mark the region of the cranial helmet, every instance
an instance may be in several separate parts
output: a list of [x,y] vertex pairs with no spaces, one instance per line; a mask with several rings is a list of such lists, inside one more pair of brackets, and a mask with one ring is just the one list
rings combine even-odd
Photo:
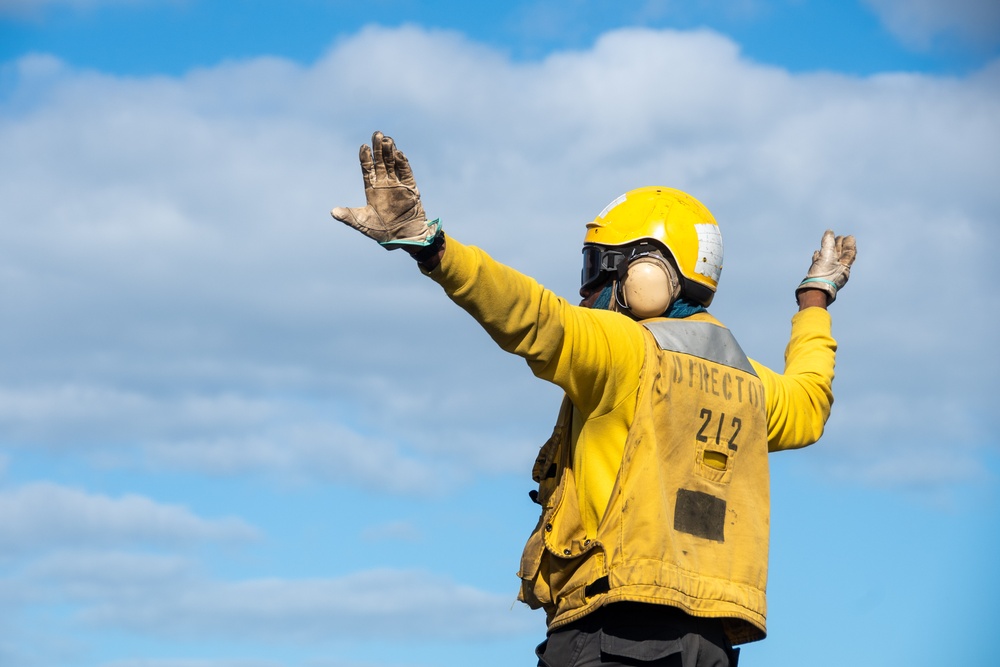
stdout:
[[713,216],[698,200],[679,190],[663,187],[644,187],[630,191],[611,202],[587,227],[583,250],[584,258],[581,289],[594,286],[614,275],[619,282],[616,296],[620,304],[640,319],[661,315],[679,294],[690,301],[707,307],[714,297],[723,264],[723,246],[721,232]]

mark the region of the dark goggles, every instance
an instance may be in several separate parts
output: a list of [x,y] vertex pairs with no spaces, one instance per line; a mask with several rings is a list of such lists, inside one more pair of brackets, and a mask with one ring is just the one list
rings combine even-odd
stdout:
[[621,277],[630,262],[637,257],[653,253],[663,256],[658,247],[648,243],[639,243],[633,246],[621,247],[604,247],[596,245],[585,245],[582,250],[583,256],[583,267],[581,275],[581,290],[593,287],[603,282],[611,275]]
[[581,277],[581,289],[593,287],[606,279],[609,274],[617,274],[618,268],[625,260],[625,255],[619,250],[615,250],[592,245],[583,246],[583,265]]

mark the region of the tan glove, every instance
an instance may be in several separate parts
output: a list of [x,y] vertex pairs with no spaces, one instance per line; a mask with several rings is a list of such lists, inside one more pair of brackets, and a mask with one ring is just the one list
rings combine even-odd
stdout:
[[378,242],[382,246],[390,250],[402,247],[416,248],[431,245],[440,228],[440,220],[427,222],[413,174],[406,157],[396,147],[392,139],[377,131],[372,136],[372,146],[362,145],[359,156],[364,180],[364,186],[367,206],[352,208],[336,207],[331,212],[332,216]]
[[829,297],[829,303],[833,303],[838,292],[848,281],[851,267],[856,257],[856,245],[854,236],[835,236],[833,230],[827,230],[822,237],[821,248],[814,252],[811,266],[805,278],[796,289],[796,293],[806,289],[819,289],[825,291]]

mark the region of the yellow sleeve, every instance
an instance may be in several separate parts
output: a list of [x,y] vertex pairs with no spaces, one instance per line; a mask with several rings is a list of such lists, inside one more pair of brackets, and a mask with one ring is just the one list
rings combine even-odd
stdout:
[[584,308],[571,304],[523,274],[492,259],[481,249],[464,245],[448,236],[441,263],[427,274],[442,286],[451,299],[471,315],[502,349],[524,358],[535,375],[562,387],[579,411],[591,416],[606,414],[637,389],[645,349],[642,328],[622,314]]
[[821,437],[833,402],[832,386],[837,345],[831,334],[831,320],[828,312],[821,308],[807,308],[793,316],[791,337],[785,351],[785,369],[782,375],[752,360],[752,364],[764,385],[768,425],[768,451],[798,448],[814,443]]

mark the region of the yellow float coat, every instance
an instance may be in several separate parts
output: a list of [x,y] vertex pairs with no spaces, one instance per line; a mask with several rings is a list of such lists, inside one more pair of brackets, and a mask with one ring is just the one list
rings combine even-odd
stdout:
[[[723,618],[734,645],[765,636],[765,598],[769,511],[767,451],[801,447],[818,440],[830,411],[836,344],[830,334],[830,315],[821,308],[808,308],[792,317],[792,335],[786,349],[783,375],[750,360],[738,368],[680,350],[663,350],[647,327],[619,313],[577,307],[540,286],[536,281],[449,237],[440,265],[430,273],[452,299],[472,315],[504,350],[524,357],[535,375],[559,385],[567,394],[555,431],[534,466],[543,513],[526,546],[521,566],[521,600],[546,610],[550,629],[572,621],[609,602],[624,600],[673,605],[698,616]],[[682,320],[659,320],[664,326],[691,325],[728,331],[704,312]]]

